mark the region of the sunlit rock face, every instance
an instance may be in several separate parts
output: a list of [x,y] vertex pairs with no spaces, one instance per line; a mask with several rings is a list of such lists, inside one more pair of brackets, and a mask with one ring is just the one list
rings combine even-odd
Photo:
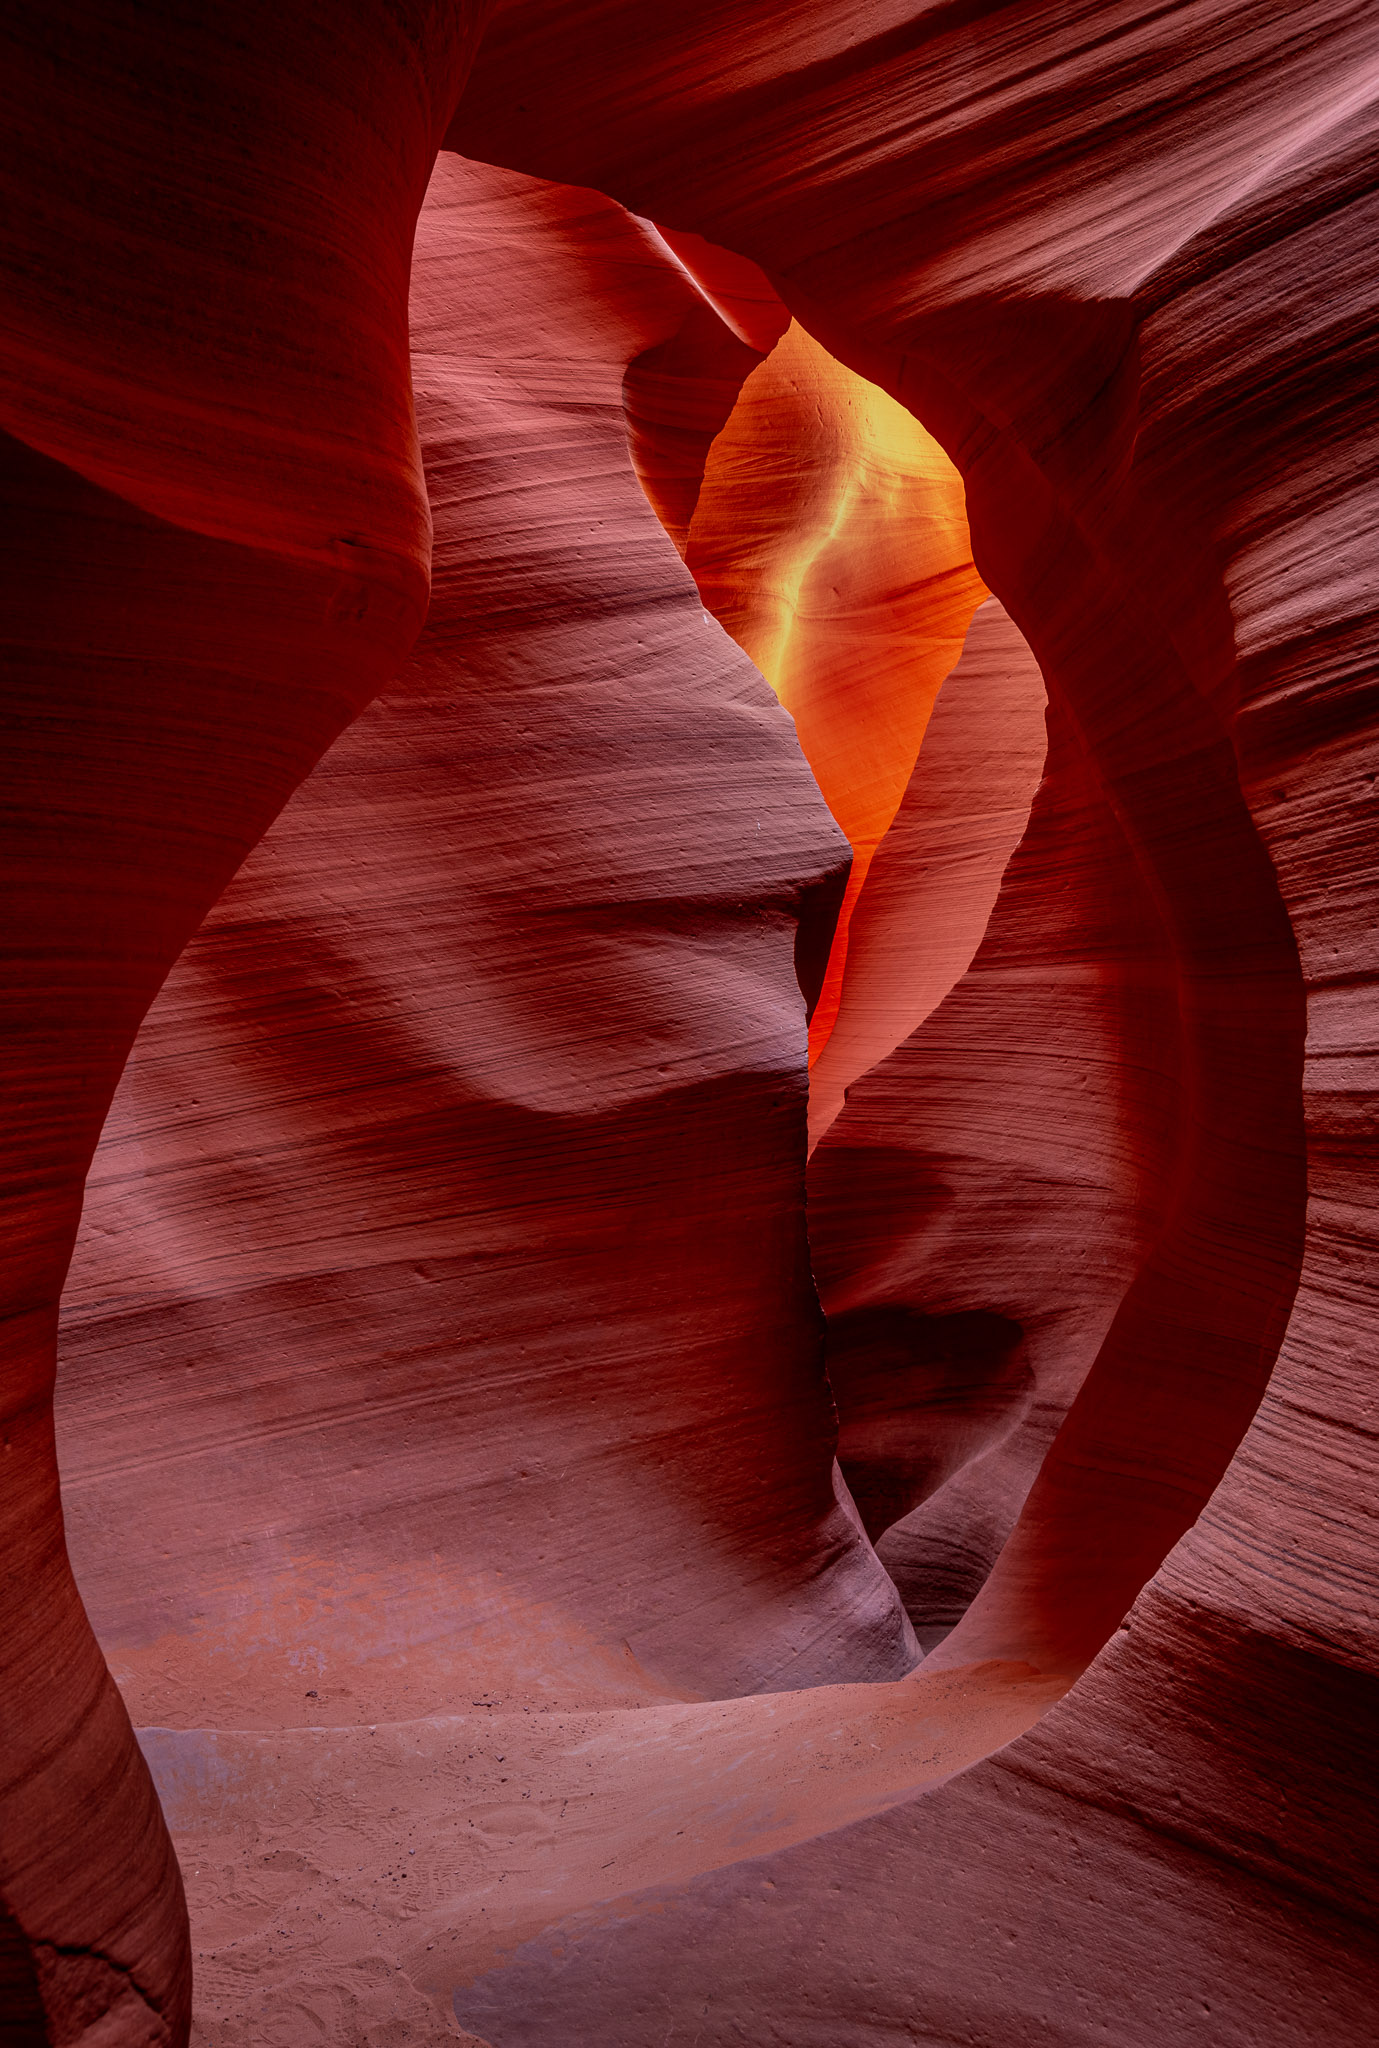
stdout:
[[941,689],[923,737],[923,751],[853,909],[847,930],[846,973],[839,978],[839,1003],[831,1031],[811,1068],[809,1120],[812,1144],[817,1144],[843,1108],[848,1089],[901,1045],[942,1002],[970,966],[988,926],[1008,862],[1024,835],[1047,755],[1046,694],[1038,663],[998,599],[988,598],[973,615],[958,663]]
[[816,1060],[833,1032],[844,981],[850,920],[876,851],[895,816],[916,759],[938,687],[958,659],[972,614],[985,592],[972,565],[961,479],[942,450],[908,410],[875,385],[838,363],[795,322],[745,380],[735,407],[710,450],[687,539],[686,558],[706,604],[746,650],[793,716],[802,750],[853,854],[822,990],[811,1020],[811,1055]]
[[[1372,1402],[1373,569],[1374,19],[1333,5],[695,6],[353,6],[326,24],[290,5],[217,19],[69,2],[19,17],[5,148],[6,874],[7,1131],[0,1693],[0,2017],[22,2048],[478,2043],[1130,2043],[1271,2048],[1371,2038],[1379,1829],[1363,1759],[1376,1718]],[[55,1454],[53,1331],[66,1282]]]

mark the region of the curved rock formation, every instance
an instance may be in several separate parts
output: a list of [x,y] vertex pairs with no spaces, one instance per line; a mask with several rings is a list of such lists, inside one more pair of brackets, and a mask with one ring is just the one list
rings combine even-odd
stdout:
[[[541,1737],[584,1735],[587,1709],[904,1675],[917,1653],[896,1592],[833,1486],[833,1434],[804,1231],[804,1013],[794,976],[795,909],[837,858],[836,837],[771,692],[703,609],[627,462],[622,406],[625,366],[681,328],[694,297],[682,271],[613,203],[445,158],[420,221],[414,270],[413,368],[436,534],[432,614],[411,665],[309,779],[174,973],[141,1038],[93,1174],[65,1321],[63,1426],[69,1537],[87,1600],[137,1720],[174,1730],[300,1729],[273,1739],[277,1796],[318,1770],[313,1722],[335,1729],[506,1706],[546,1860],[561,1771],[521,1726],[533,1705],[555,1711]],[[208,1925],[235,1924],[233,1952],[202,1970],[207,1997],[247,1996],[246,1972],[273,1974],[271,1929],[252,1944],[220,1895]],[[311,1838],[311,1878],[332,1891],[366,1821],[344,1793]],[[491,1878],[441,1861],[431,1912],[448,1917]],[[237,1806],[229,1777],[223,1813],[191,1812],[194,1867]],[[186,1748],[152,1737],[165,1791],[187,1772]],[[465,280],[483,267],[502,285],[455,320]],[[202,1777],[233,1752],[211,1732],[193,1740]],[[622,1736],[602,1778],[647,1774]],[[438,1762],[412,1772],[410,1801],[434,1803]],[[563,1893],[589,1893],[578,1840]],[[610,1854],[637,1829],[614,1805]],[[711,1785],[724,1769],[709,1740],[698,1768]],[[155,1471],[160,1515],[138,1514]]]
[[1051,708],[1047,769],[971,968],[923,1024],[854,1086],[811,1159],[811,1232],[816,1274],[830,1321],[829,1365],[840,1409],[844,1473],[851,1425],[872,1432],[864,1490],[882,1511],[870,1520],[926,1645],[952,1627],[981,1588],[1173,1202],[1174,1137],[1182,1114],[1176,974],[1167,936],[1124,836],[1062,715]]
[[[1255,1866],[1249,1773],[1290,1778],[1290,1830],[1313,1840],[1337,1797],[1329,1759],[1371,1707],[1375,1650],[1349,1492],[1371,1455],[1360,1369],[1327,1302],[1341,1250],[1370,1240],[1350,1191],[1372,962],[1349,907],[1368,891],[1368,863],[1335,909],[1320,894],[1369,745],[1370,716],[1358,679],[1372,627],[1349,549],[1371,515],[1354,420],[1373,420],[1354,311],[1372,296],[1368,232],[1374,55],[1367,10],[1181,7],[1163,15],[1130,5],[1077,14],[1038,6],[852,20],[810,9],[785,64],[762,21],[721,25],[731,54],[648,148],[629,72],[608,65],[575,134],[537,80],[562,47],[509,15],[483,55],[486,104],[520,51],[524,113],[462,120],[467,145],[553,175],[577,175],[752,255],[826,344],[911,398],[965,471],[977,564],[1031,641],[1058,704],[1074,715],[1174,925],[1190,1118],[1178,1130],[1177,1214],[1134,1287],[1060,1458],[966,1636],[968,1652],[1012,1633],[1057,1659],[1082,1657],[1155,1551],[1193,1516],[1260,1392],[1299,1267],[1299,984],[1275,880],[1303,957],[1315,1037],[1306,1095],[1313,1230],[1271,1393],[1209,1512],[1137,1610],[1149,1661],[1115,1644],[1053,1752],[1061,1796],[1143,1814],[1123,1851],[1147,1882],[1157,1830]],[[1242,1718],[1238,1763],[1182,1824],[1153,1753],[1194,1761],[1174,1717],[1187,1698],[1240,1698],[1244,1673],[1306,1699],[1317,1763],[1301,1767],[1295,1738]],[[1292,2041],[1296,1998],[1274,1905],[1216,1982],[1218,2038]],[[1326,1918],[1336,1892],[1265,1858],[1260,1883],[1305,1891],[1308,1932],[1285,1948],[1314,1978],[1341,2040],[1364,2037],[1347,1979],[1355,1923]],[[703,26],[675,16],[636,55],[640,77],[674,80]],[[1170,1466],[1225,1425],[1203,1464],[1154,1501],[1142,1460],[1157,1428]],[[1110,1915],[1069,1903],[1065,1943],[1109,1941]],[[1151,2038],[1199,2039],[1201,2009],[1154,2010]],[[1105,1513],[1079,1532],[1078,1495],[1101,1463]],[[1057,2039],[1056,1964],[1028,1965]],[[1123,1714],[1153,1728],[1145,1743],[1096,1742]],[[1157,1356],[1165,1401],[1140,1421],[1144,1368]],[[1133,1365],[1138,1399],[1119,1407],[1117,1358]],[[1341,1913],[1373,1913],[1352,1869]],[[1308,1508],[1288,1475],[1306,1470],[1321,1482]],[[1175,1404],[1184,1393],[1210,1404],[1193,1426]],[[826,1995],[827,1970],[805,1972],[805,1998]],[[1174,1362],[1192,1356],[1204,1376],[1183,1387]],[[1053,1802],[1045,1839],[1079,1810]],[[830,1917],[836,1877],[816,1895]],[[1275,1987],[1254,2005],[1246,1980]],[[789,194],[771,166],[795,167]]]
[[[476,151],[601,184],[638,207],[725,241],[761,261],[796,312],[840,357],[907,401],[949,448],[965,477],[977,562],[1027,636],[1158,896],[1179,983],[1181,1122],[1174,1197],[982,1600],[942,1656],[1008,1654],[1072,1674],[1083,1667],[1208,1497],[1261,1396],[1296,1284],[1302,1229],[1301,988],[1290,925],[1244,797],[1222,709],[1231,674],[1221,592],[1203,573],[1210,524],[1168,517],[1147,447],[1142,322],[1131,298],[1205,222],[1159,179],[1128,227],[1071,205],[1077,177],[1049,186],[1050,106],[1020,129],[974,125],[958,170],[941,133],[926,138],[921,104],[938,110],[954,60],[998,88],[1009,53],[999,14],[843,46],[783,89],[720,73],[717,96],[661,121],[652,148],[628,74],[604,73],[594,123],[571,129],[542,81],[569,57],[519,9],[495,28],[452,134]],[[1227,72],[1216,81],[1223,107],[1209,147],[1182,134],[1170,90],[1142,82],[1142,125],[1185,177],[1218,185],[1223,161],[1248,205],[1255,94]],[[806,165],[816,140],[887,104],[903,149],[887,130],[785,190],[752,174],[764,156]],[[695,139],[733,117],[749,123],[749,155],[728,184]],[[1065,20],[1036,16],[1032,44],[1074,73],[1078,39]],[[1103,188],[1131,190],[1136,168],[1113,130],[1095,167]],[[917,189],[936,211],[913,249],[904,227]],[[999,163],[1000,214],[983,207],[984,150]],[[522,65],[521,111],[505,112],[504,68]],[[1331,89],[1301,57],[1298,88],[1314,100]],[[1070,152],[1094,150],[1097,124],[1084,116]],[[674,19],[661,32],[668,64],[687,25]],[[1164,590],[1181,592],[1182,623],[1161,613]],[[830,235],[840,211],[855,230],[845,243]],[[1023,206],[1022,233],[1000,224]],[[1101,42],[1081,60],[1094,74]]]
[[[794,902],[835,857],[834,835],[770,692],[703,610],[627,464],[620,397],[626,364],[685,318],[684,277],[613,203],[445,157],[417,229],[412,366],[436,533],[432,615],[409,667],[300,791],[170,982],[146,1027],[94,1170],[66,1322],[65,1415],[101,1476],[88,1487],[74,1455],[66,1492],[87,1595],[149,1721],[241,1723],[269,1711],[242,1650],[246,1592],[263,1662],[309,1630],[325,1695],[349,1694],[358,1718],[411,1717],[498,1682],[473,1649],[476,1585],[489,1648],[506,1632],[515,1656],[536,1610],[605,1647],[633,1680],[715,1694],[905,1673],[913,1659],[895,1591],[833,1497],[831,1427],[803,1219],[803,1012],[793,973]],[[144,1556],[87,1554],[86,1526],[129,1519],[145,1478],[139,1388],[170,1349],[189,1361],[157,1434],[168,1446],[163,1511]],[[77,1403],[107,1404],[111,1352],[124,1359],[129,1392],[100,1431]],[[464,280],[486,265],[503,287],[455,314]],[[241,1429],[247,1400],[282,1416],[268,1445]],[[225,1673],[202,1710],[188,1707],[208,1663]],[[226,1504],[205,1514],[208,1468]],[[363,819],[387,858],[367,858]]]
[[676,334],[640,354],[629,366],[623,384],[629,451],[646,493],[682,558],[711,450],[737,406],[744,382],[776,345],[791,322],[788,311],[759,267],[692,234],[664,234],[649,222],[640,226],[697,288]]
[[850,919],[878,845],[892,823],[915,762],[937,689],[958,658],[972,614],[985,593],[971,562],[961,481],[943,452],[912,415],[876,385],[841,366],[795,322],[746,379],[737,402],[710,450],[688,534],[686,557],[706,604],[755,662],[793,716],[803,752],[852,850],[852,862],[822,989],[811,1019],[811,1060],[828,1044],[842,992]]
[[129,5],[95,9],[60,3],[12,11],[5,29],[3,486],[6,526],[3,956],[8,1065],[4,1133],[4,1577],[0,1585],[0,1921],[13,1924],[18,2039],[172,2042],[185,2039],[191,1983],[181,1884],[143,1762],[77,1596],[64,1550],[51,1417],[57,1301],[75,1235],[87,1165],[138,1021],[185,942],[296,783],[405,654],[426,609],[429,524],[412,419],[406,328],[409,233],[478,22],[447,8],[399,24],[388,7],[364,5],[343,25],[253,4],[230,22]]
[[1030,650],[997,599],[987,598],[974,615],[958,664],[941,688],[904,796],[851,912],[838,1012],[830,1036],[810,1069],[810,1144],[817,1144],[842,1109],[848,1088],[910,1036],[966,973],[987,928],[1006,866],[1024,832],[1046,755],[1045,686]]
[[[104,1145],[69,1303],[61,1435],[73,1556],[185,1850],[216,2041],[428,2040],[447,2002],[492,2041],[963,2038],[1295,2048],[1299,2015],[1344,2048],[1367,2038],[1376,1817],[1349,1764],[1374,1717],[1372,1318],[1373,594],[1374,13],[1336,0],[828,7],[543,5],[188,10],[59,4],[14,15],[5,167],[8,804],[5,1489],[0,1622],[0,2009],[15,2043],[122,2048],[186,2041],[191,1984],[181,1884],[149,1779],[67,1566],[50,1411],[55,1315],[92,1150],[139,1021],[189,936],[326,746],[354,718],[170,981]],[[842,978],[808,1189],[814,1268],[829,1316],[839,1455],[805,1233],[805,1011],[845,859],[781,711],[714,621],[649,504],[691,559],[711,479],[792,348],[827,356],[913,414],[962,475],[973,562],[1036,660],[1049,696],[1050,759],[1024,836],[978,933],[1030,741],[993,777],[977,722],[955,774],[984,818],[982,890],[949,876],[954,987],[885,966],[925,916],[926,765],[856,901],[857,982]],[[406,310],[413,229],[438,142],[486,166],[437,173]],[[684,1988],[694,1936],[723,1928],[715,1984]],[[403,671],[425,604],[432,510],[438,539],[432,625]],[[926,1934],[877,1921],[892,1899],[914,1900]]]

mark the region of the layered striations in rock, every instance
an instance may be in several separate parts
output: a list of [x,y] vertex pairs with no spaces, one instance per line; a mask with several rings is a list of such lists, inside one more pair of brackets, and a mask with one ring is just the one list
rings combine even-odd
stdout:
[[853,852],[823,987],[811,1020],[811,1057],[827,1045],[841,997],[851,919],[878,844],[892,823],[916,759],[936,692],[957,659],[973,612],[985,593],[971,561],[961,480],[942,450],[911,414],[881,389],[837,362],[794,322],[752,373],[708,455],[687,539],[686,558],[708,608],[726,625],[791,711],[806,759]]
[[[510,16],[484,55],[486,92],[521,51],[526,117],[468,117],[467,143],[551,174],[581,176],[753,255],[826,345],[907,397],[964,470],[977,566],[1025,633],[1134,849],[1167,944],[1181,1025],[1164,1044],[1180,1096],[1145,1256],[1003,1562],[941,1656],[1022,1640],[1036,1655],[1081,1661],[1146,1568],[1199,1511],[1263,1387],[1301,1273],[1275,1378],[1224,1485],[1071,1704],[1017,1752],[946,1795],[974,1877],[934,1946],[877,1945],[865,2018],[829,1963],[748,1964],[699,2038],[730,2038],[728,2011],[782,2009],[785,2038],[809,2039],[810,2011],[844,2012],[859,2038],[946,2027],[1004,2040],[1017,2012],[1070,2039],[1073,2012],[1110,2011],[1133,2038],[1295,2041],[1303,1980],[1335,2039],[1365,2037],[1353,1955],[1372,1952],[1373,1901],[1355,1862],[1337,1882],[1316,1852],[1338,1814],[1351,1731],[1372,1717],[1375,1656],[1367,1513],[1352,1491],[1373,1462],[1364,1362],[1347,1335],[1372,1234],[1352,1178],[1367,1078],[1372,952],[1356,912],[1373,882],[1349,822],[1371,744],[1372,606],[1361,579],[1373,414],[1356,313],[1371,300],[1372,22],[1364,10],[1122,6],[1076,13],[1037,6],[852,20],[810,9],[785,65],[764,24],[723,21],[714,78],[646,148],[630,72],[605,71],[578,137],[532,81],[539,59],[526,20]],[[1178,1859],[1158,1941],[1197,1994],[1127,1996],[1100,1961],[1116,1952],[1120,1897],[1151,1895],[1166,1853]],[[1028,1927],[1042,1867],[1065,1893],[1053,1945],[989,1973],[971,1965],[971,1920]],[[1018,1756],[1040,1778],[1028,1866],[993,1862]],[[801,1873],[801,1925],[832,1926],[847,1866],[823,1851],[775,1870]],[[639,77],[672,82],[700,28],[680,16],[636,56]],[[1313,1235],[1301,1240],[1301,976],[1307,979],[1313,1051],[1305,1082]],[[623,1993],[645,2019],[669,1978],[645,1951]],[[1108,1891],[1082,1890],[1070,1869],[1069,1828],[1108,1868]],[[990,1244],[991,1292],[1008,1287],[1007,1247]],[[1354,1805],[1350,1840],[1374,1842],[1372,1809]],[[1228,1760],[1207,1759],[1212,1698]],[[1220,1856],[1240,1873],[1237,1900],[1217,1888]],[[913,1232],[913,1207],[892,1221],[898,1251]],[[958,1860],[930,1894],[951,1901]],[[1342,846],[1343,896],[1326,893]]]
[[1024,833],[1046,758],[1045,689],[1036,661],[999,601],[988,598],[975,613],[957,666],[943,686],[923,736],[923,750],[849,919],[839,1006],[827,1041],[811,1067],[809,1116],[811,1143],[817,1143],[840,1112],[849,1087],[910,1036],[964,975],[982,941],[1008,861]]
[[[63,1422],[69,1538],[90,1608],[137,1720],[181,1731],[401,1722],[492,1704],[522,1715],[904,1675],[917,1654],[897,1592],[834,1489],[832,1420],[804,1231],[805,1012],[794,971],[797,907],[838,860],[837,838],[772,693],[702,606],[627,461],[623,375],[703,302],[655,239],[608,201],[444,158],[433,182],[413,261],[413,369],[436,537],[431,618],[411,665],[298,794],[172,978],[143,1034],[94,1171],[65,1324]],[[344,1790],[293,1830],[338,1924],[303,1995],[325,2018],[371,1988],[347,1960],[357,1933],[338,1896],[361,1822]],[[234,2013],[279,1946],[270,1928],[245,1945],[241,1903],[215,1880],[207,1937],[232,1952],[202,1972],[210,2012]],[[509,1807],[543,1847],[569,1796],[520,1725],[509,1741],[523,1791],[455,1795],[494,1834]],[[277,1787],[311,1782],[319,1741],[307,1732],[274,1743]],[[175,1776],[227,1752],[209,1733],[151,1750]],[[407,1800],[451,1834],[428,1766],[412,1770]],[[432,1890],[475,1886],[448,1849]],[[484,269],[502,286],[466,305],[466,281]],[[193,1836],[192,1865],[224,1854]]]
[[149,1780],[73,1585],[64,1549],[51,1416],[57,1307],[92,1151],[139,1019],[185,942],[296,783],[402,659],[426,612],[429,521],[412,417],[406,324],[410,230],[478,19],[448,8],[400,25],[387,7],[359,6],[340,24],[252,4],[226,23],[172,9],[59,5],[13,10],[6,24],[0,489],[5,507],[3,949],[6,1079],[0,1195],[4,1223],[0,1651],[0,1917],[20,2039],[173,2042],[185,2039],[191,1982],[181,1885]]
[[[600,4],[240,9],[232,21],[71,0],[13,17],[4,179],[6,596],[4,1577],[0,1577],[0,2013],[22,2048],[142,2048],[187,2040],[193,1946],[207,2042],[429,2042],[458,2019],[491,2044],[1046,2040],[1278,2048],[1372,2031],[1379,1816],[1356,1765],[1376,1718],[1373,1143],[1375,15],[1331,0],[942,6]],[[57,1470],[51,1419],[56,1316],[90,1159],[140,1021],[168,972],[98,1154],[66,1306]],[[832,945],[808,1123],[805,1015]],[[180,1879],[143,1750],[184,1858],[197,1934],[189,1943]]]

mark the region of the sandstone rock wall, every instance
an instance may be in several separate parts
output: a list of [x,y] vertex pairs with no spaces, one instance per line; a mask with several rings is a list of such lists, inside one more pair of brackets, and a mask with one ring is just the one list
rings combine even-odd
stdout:
[[[1357,1764],[1375,1721],[1373,1317],[1374,7],[1335,0],[941,6],[544,5],[92,10],[72,1],[13,13],[4,165],[6,610],[4,1579],[0,1579],[0,2010],[16,2044],[184,2042],[197,1949],[200,2036],[224,2044],[446,2039],[452,2013],[491,2042],[929,2041],[1362,2042],[1373,2003],[1375,1817]],[[975,638],[944,615],[931,752],[911,688],[885,804],[855,821],[847,957],[819,1017],[808,1178],[805,1003],[818,989],[848,860],[784,712],[733,640],[733,511],[756,533],[731,452],[794,350],[906,408],[963,479]],[[89,1166],[122,1072],[66,1296],[57,1450],[51,1421],[56,1321]]]

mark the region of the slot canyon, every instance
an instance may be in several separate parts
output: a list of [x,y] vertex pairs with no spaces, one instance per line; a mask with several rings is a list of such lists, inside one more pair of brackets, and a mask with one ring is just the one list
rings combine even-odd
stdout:
[[1379,0],[277,0],[10,0],[3,10],[3,1152],[0,1156],[0,2048],[1369,2048],[1379,1997]]

